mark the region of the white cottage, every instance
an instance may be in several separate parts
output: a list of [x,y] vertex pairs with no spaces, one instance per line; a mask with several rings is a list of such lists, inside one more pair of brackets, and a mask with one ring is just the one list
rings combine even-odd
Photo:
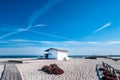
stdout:
[[45,53],[45,57],[48,58],[60,60],[68,60],[69,59],[68,56],[68,51],[66,50],[61,50],[53,48],[50,48],[44,51],[47,53]]

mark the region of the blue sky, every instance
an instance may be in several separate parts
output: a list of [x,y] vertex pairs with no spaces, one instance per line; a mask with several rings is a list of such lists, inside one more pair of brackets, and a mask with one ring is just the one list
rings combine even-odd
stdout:
[[43,54],[45,49],[52,47],[60,49],[65,49],[69,50],[69,54],[75,54],[80,55],[78,54],[84,55],[88,54],[95,55],[100,55],[107,54],[105,55],[114,54],[119,54],[120,52],[120,35],[119,37],[120,31],[120,1],[118,0],[65,0],[0,0],[0,55],[20,55]]

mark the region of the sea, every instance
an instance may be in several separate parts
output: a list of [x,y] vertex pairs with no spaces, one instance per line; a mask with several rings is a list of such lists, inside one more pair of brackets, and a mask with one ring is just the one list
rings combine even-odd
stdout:
[[[44,58],[44,56],[42,55],[0,55],[0,58]],[[82,57],[92,56],[90,55],[70,55],[67,57],[74,58],[84,58]]]
[[[0,58],[44,58],[44,56],[42,55],[0,55]],[[70,55],[67,57],[74,58],[82,58],[91,56],[104,57],[118,58],[120,59],[120,55]]]

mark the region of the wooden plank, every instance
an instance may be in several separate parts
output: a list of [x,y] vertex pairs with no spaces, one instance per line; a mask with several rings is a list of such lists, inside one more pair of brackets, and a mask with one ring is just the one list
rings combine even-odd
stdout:
[[2,75],[1,80],[22,80],[22,78],[16,66],[14,65],[16,64],[5,64],[4,66],[4,70]]
[[96,68],[98,79],[98,80],[102,80],[102,73],[99,72],[99,65],[97,63]]
[[23,61],[17,60],[8,60],[8,62],[15,63],[23,63]]

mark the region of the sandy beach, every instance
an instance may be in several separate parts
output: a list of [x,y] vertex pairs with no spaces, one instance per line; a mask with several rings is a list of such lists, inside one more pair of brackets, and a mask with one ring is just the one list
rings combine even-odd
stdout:
[[[49,60],[43,60],[37,61],[33,63],[29,63],[17,64],[17,66],[19,70],[20,71],[22,76],[24,80],[98,80],[98,78],[96,74],[96,64],[99,64],[103,62],[101,61],[103,61],[111,65],[117,69],[120,69],[120,63],[118,62],[112,61],[114,60],[104,59],[99,59],[95,60],[89,59],[73,59],[69,61],[65,61]],[[55,63],[61,68],[65,71],[65,73],[61,75],[51,75],[46,73],[42,71],[39,70],[45,65],[53,64],[54,63]]]
[[[98,78],[96,72],[96,66],[97,64],[101,64],[102,62],[103,61],[113,66],[114,68],[119,69],[120,69],[120,63],[109,59],[105,59],[100,58],[96,59],[72,59],[68,61],[64,61],[52,60],[27,60],[23,62],[25,63],[20,64],[16,64],[16,65],[22,76],[23,80],[98,80]],[[45,65],[49,65],[54,63],[57,64],[60,68],[64,70],[64,74],[60,75],[58,75],[48,74],[42,71],[41,72],[41,68]],[[0,66],[0,73],[2,73],[4,66],[2,63]]]

